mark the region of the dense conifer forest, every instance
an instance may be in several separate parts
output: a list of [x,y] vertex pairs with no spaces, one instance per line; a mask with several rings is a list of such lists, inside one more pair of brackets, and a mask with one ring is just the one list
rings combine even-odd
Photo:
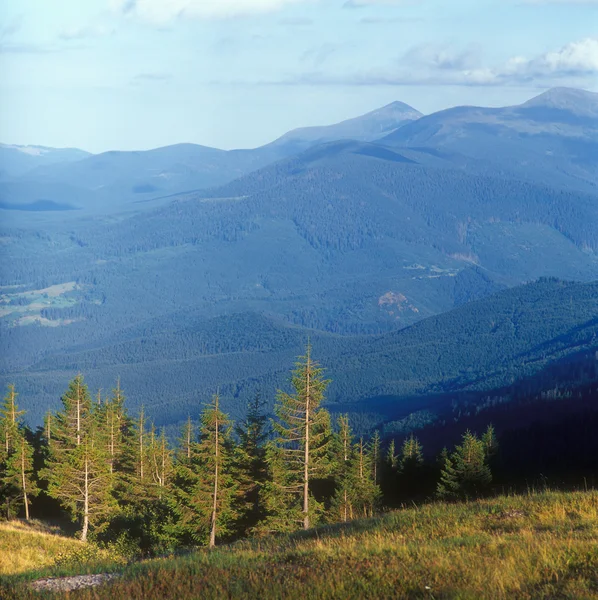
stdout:
[[[259,395],[250,402],[244,417],[235,424],[222,410],[220,394],[216,393],[198,417],[191,414],[175,438],[157,427],[143,406],[134,417],[129,414],[119,381],[109,395],[91,393],[81,374],[69,383],[59,410],[47,413],[43,425],[32,431],[26,424],[16,388],[9,385],[0,413],[0,475],[3,518],[30,517],[59,520],[68,515],[78,536],[135,556],[161,555],[184,547],[212,546],[244,537],[293,531],[374,516],[386,508],[438,498],[446,500],[473,499],[509,489],[546,485],[546,478],[537,467],[545,449],[542,438],[551,429],[535,421],[525,430],[505,430],[500,443],[490,415],[503,425],[500,410],[505,405],[488,400],[490,411],[472,411],[463,404],[461,418],[441,427],[452,431],[455,444],[438,449],[438,427],[422,427],[420,434],[376,431],[366,437],[354,433],[348,415],[331,413],[323,406],[329,381],[308,345],[304,356],[299,357],[291,374],[290,391],[278,390],[272,419]],[[588,430],[597,413],[589,411],[558,425],[577,436],[577,445],[562,457],[560,476],[574,463],[581,466],[566,486],[598,484],[595,437]],[[597,390],[593,384],[574,391],[553,393],[553,402],[577,396],[590,410]],[[510,403],[511,415],[540,400],[524,396]],[[430,453],[421,442],[435,438]],[[514,461],[513,454],[524,453]]]

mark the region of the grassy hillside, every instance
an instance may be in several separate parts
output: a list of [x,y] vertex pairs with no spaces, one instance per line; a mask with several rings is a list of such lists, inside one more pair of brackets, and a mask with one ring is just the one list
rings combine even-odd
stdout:
[[80,541],[63,535],[59,528],[50,526],[38,521],[27,523],[16,521],[0,522],[0,576],[17,574],[48,567],[54,564],[58,557],[84,545]]
[[[227,598],[423,598],[439,600],[445,598],[478,599],[598,598],[598,492],[570,493],[551,492],[457,504],[438,503],[396,511],[379,518],[342,526],[326,527],[300,534],[242,542],[210,552],[203,550],[182,558],[155,560],[127,567],[122,579],[111,585],[72,593],[69,598],[101,600],[105,598],[158,599]],[[5,589],[15,600],[36,597],[22,584],[9,584]]]

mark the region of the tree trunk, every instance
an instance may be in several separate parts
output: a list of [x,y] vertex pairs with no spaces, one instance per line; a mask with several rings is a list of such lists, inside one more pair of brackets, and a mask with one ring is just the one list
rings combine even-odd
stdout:
[[219,437],[218,410],[218,402],[216,402],[216,408],[215,439],[215,476],[214,483],[213,504],[213,508],[211,522],[211,529],[209,547],[211,548],[215,547],[216,541],[217,504],[219,477]]
[[114,408],[110,408],[110,452],[110,462],[109,460],[110,468],[110,472],[112,475],[114,468],[115,444],[115,429],[114,425],[115,416],[113,412]]
[[21,473],[23,496],[25,508],[25,517],[28,522],[29,519],[29,510],[27,490],[26,482],[25,461],[25,443],[23,440],[21,447]]
[[[15,396],[14,387],[12,387],[11,390],[10,400],[11,404],[11,419],[14,430],[16,424],[15,405]],[[10,448],[9,446],[10,440],[10,436],[7,430],[6,441],[6,452],[8,453]]]
[[186,435],[187,433],[186,448],[187,459],[191,459],[191,423],[190,416],[188,420],[187,430]]
[[144,476],[144,471],[143,448],[144,423],[144,413],[142,408],[140,416],[139,425],[139,445],[140,451],[139,449],[140,455],[140,479],[143,480]]
[[81,418],[80,411],[81,407],[80,386],[79,380],[77,380],[77,413],[76,417],[77,435],[77,446],[79,446],[81,442],[81,437],[80,433],[81,429],[81,422],[80,424]]
[[83,542],[87,542],[87,537],[89,525],[89,467],[88,458],[87,454],[85,458],[84,469],[84,500],[83,523],[83,527],[81,535],[81,539]]
[[348,509],[347,502],[347,491],[345,486],[344,495],[344,522],[347,522],[348,518],[347,509]]
[[304,473],[303,507],[304,519],[303,525],[305,530],[309,529],[310,524],[309,519],[309,446],[310,438],[309,434],[310,404],[310,377],[311,365],[310,356],[308,352],[306,374],[306,396],[305,431]]

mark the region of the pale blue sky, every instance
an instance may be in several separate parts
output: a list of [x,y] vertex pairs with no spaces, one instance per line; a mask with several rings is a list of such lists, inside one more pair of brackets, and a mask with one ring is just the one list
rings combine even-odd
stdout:
[[521,102],[552,86],[567,85],[598,91],[598,0],[51,0],[1,0],[0,13],[0,142],[78,147],[94,152],[112,149],[145,149],[185,141],[224,148],[258,146],[297,126],[335,123],[400,99],[425,113],[460,104],[499,106]]

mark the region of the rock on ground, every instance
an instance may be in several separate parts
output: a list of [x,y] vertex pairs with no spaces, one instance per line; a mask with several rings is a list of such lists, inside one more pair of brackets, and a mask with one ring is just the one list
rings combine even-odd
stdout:
[[86,575],[55,578],[48,578],[35,581],[31,584],[31,588],[37,591],[70,591],[83,588],[97,586],[106,583],[119,577],[119,574],[111,573],[106,573],[102,574]]

